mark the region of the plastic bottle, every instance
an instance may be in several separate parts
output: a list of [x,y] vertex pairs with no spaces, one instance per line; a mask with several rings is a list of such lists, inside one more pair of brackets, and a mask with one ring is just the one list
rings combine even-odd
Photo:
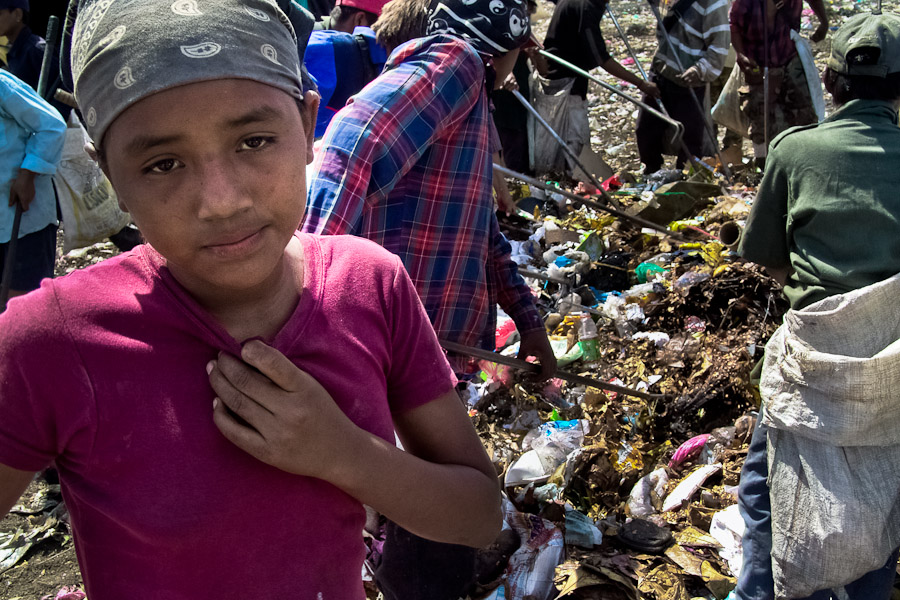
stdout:
[[580,318],[579,325],[579,344],[582,350],[583,361],[588,364],[597,363],[600,355],[599,350],[598,333],[596,325],[590,316],[585,314]]

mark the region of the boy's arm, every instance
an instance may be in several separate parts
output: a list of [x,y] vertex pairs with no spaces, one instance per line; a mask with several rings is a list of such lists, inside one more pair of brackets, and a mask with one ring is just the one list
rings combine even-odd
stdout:
[[782,139],[772,143],[767,161],[765,172],[749,215],[739,245],[738,252],[742,257],[765,267],[776,280],[786,279],[792,271],[787,225],[789,209],[788,200],[790,192],[789,174],[781,167],[781,151],[791,152],[780,147]]
[[329,126],[315,160],[308,195],[307,213],[301,229],[310,233],[329,234],[356,233],[366,205],[385,197],[443,132],[453,127],[469,113],[479,98],[483,88],[484,68],[480,58],[466,43],[435,43],[427,53],[412,54],[417,45],[404,47],[411,55],[403,61],[403,54],[391,57],[396,66],[387,70],[355,97],[353,102],[339,112]]
[[813,42],[821,42],[825,37],[829,28],[829,22],[826,8],[823,0],[807,0],[807,2],[819,21],[819,25],[812,35],[810,35],[810,40]]
[[739,66],[742,70],[747,71],[757,66],[754,60],[747,55],[744,45],[743,31],[746,26],[747,4],[744,0],[737,0],[732,6],[729,14],[731,38],[731,42],[736,52],[736,60]]
[[625,68],[613,58],[610,58],[600,65],[606,71],[610,74],[635,86],[642,92],[653,98],[660,98],[660,92],[658,88],[654,83],[641,79]]
[[511,246],[500,230],[496,217],[492,214],[491,223],[491,244],[487,274],[492,288],[497,291],[497,302],[513,320],[522,338],[520,346],[519,358],[536,357],[541,363],[541,378],[550,378],[556,371],[556,359],[546,333],[546,328],[534,303],[533,294],[518,271],[518,266],[511,258]]
[[[712,10],[703,16],[703,37],[706,48],[701,58],[691,67],[686,70],[681,78],[691,85],[695,85],[702,82],[708,83],[714,81],[721,73],[724,67],[731,41],[731,32],[727,2],[717,2],[713,4]],[[690,72],[696,69],[696,80],[691,76]]]
[[[344,414],[320,384],[276,350],[256,340],[243,346],[241,361],[224,353],[208,367],[211,383],[218,397],[213,410],[214,421],[225,437],[255,457],[284,471],[326,480],[417,535],[433,540],[479,547],[489,544],[500,531],[501,517],[497,477],[453,388],[436,399],[395,416],[395,426],[409,453],[357,426]],[[226,406],[247,425],[230,416]]]
[[19,169],[41,174],[54,174],[61,157],[65,138],[66,125],[57,111],[53,107],[43,100],[29,87],[20,81],[5,77],[2,95],[2,109],[6,117],[13,119],[24,130],[31,134],[25,145],[25,155]]
[[13,507],[34,477],[34,473],[29,471],[24,471],[16,469],[0,464],[0,519],[6,516],[11,508]]

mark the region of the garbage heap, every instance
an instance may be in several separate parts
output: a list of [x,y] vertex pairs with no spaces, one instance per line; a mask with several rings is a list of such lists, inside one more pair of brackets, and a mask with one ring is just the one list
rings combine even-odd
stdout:
[[[470,415],[505,485],[506,534],[482,556],[475,598],[543,599],[550,598],[683,600],[725,598],[733,588],[740,565],[741,519],[737,511],[737,486],[759,402],[750,374],[787,307],[779,285],[755,265],[741,261],[732,250],[755,194],[753,188],[735,187],[727,191],[707,173],[684,174],[664,171],[640,185],[618,176],[603,183],[620,209],[675,231],[679,239],[571,201],[559,194],[521,186],[520,213],[502,224],[514,247],[514,260],[527,272],[562,369],[595,379],[599,387],[576,385],[557,379],[540,383],[511,368],[482,360],[477,378],[466,389]],[[514,325],[501,315],[497,332],[497,350],[514,356],[518,348]],[[644,397],[604,391],[605,382],[629,387]]]

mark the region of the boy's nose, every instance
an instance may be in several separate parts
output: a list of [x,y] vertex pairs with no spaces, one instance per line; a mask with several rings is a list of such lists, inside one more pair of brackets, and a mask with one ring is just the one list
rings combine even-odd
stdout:
[[205,162],[200,171],[197,193],[198,203],[198,217],[204,220],[226,218],[248,208],[252,205],[252,197],[246,186],[246,179],[240,177],[234,166],[225,161],[214,160]]

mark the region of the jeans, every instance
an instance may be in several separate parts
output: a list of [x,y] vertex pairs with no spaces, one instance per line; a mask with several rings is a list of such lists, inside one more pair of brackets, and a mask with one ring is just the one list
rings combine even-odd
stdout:
[[[774,600],[774,584],[771,559],[772,543],[771,508],[767,478],[768,474],[767,457],[767,428],[760,418],[754,431],[741,475],[739,490],[739,509],[746,525],[742,545],[744,562],[734,593],[735,600]],[[818,591],[804,600],[890,600],[900,549],[894,551],[884,567],[872,571],[842,588],[846,595],[830,590]]]

